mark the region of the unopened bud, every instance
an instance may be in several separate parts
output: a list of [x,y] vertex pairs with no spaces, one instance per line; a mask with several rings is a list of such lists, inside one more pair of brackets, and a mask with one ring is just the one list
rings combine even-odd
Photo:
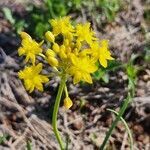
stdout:
[[47,60],[49,64],[53,67],[57,67],[58,65],[58,60],[54,57],[49,56]]
[[67,96],[64,100],[64,107],[67,109],[69,109],[73,104],[72,100],[68,97]]
[[54,43],[52,48],[57,54],[60,50],[59,45],[56,43]]
[[53,50],[49,49],[46,51],[46,54],[49,58],[49,56],[54,57],[56,56],[55,52]]
[[45,33],[45,35],[46,39],[50,42],[54,42],[55,38],[52,32],[48,31]]

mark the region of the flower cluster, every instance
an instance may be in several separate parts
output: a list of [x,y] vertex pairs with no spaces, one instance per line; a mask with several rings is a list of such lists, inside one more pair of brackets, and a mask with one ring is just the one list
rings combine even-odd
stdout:
[[[95,72],[98,68],[96,64],[98,61],[103,67],[107,67],[107,61],[113,59],[109,50],[108,45],[108,40],[104,40],[100,41],[96,38],[95,33],[90,27],[90,23],[80,24],[73,26],[70,21],[70,17],[65,17],[57,19],[53,19],[49,21],[52,27],[52,31],[48,31],[45,33],[45,37],[48,43],[47,50],[42,48],[43,41],[38,43],[34,40],[25,32],[21,32],[22,41],[21,46],[18,50],[19,55],[26,55],[25,62],[31,64],[23,70],[19,72],[19,77],[24,80],[25,88],[31,92],[36,88],[41,91],[44,89],[42,83],[45,83],[49,81],[47,76],[39,73],[42,71],[42,64],[36,59],[38,56],[43,58],[48,64],[58,72],[60,76],[65,75],[73,78],[73,83],[75,84],[83,81],[87,82],[91,84],[92,80],[91,74]],[[64,102],[65,107],[68,108],[72,105],[71,101],[69,97],[67,97]]]

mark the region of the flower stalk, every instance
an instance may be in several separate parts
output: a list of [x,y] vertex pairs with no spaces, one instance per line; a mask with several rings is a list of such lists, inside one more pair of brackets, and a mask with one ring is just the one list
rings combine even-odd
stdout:
[[53,130],[55,134],[57,140],[60,146],[61,150],[64,150],[65,148],[65,146],[62,140],[57,127],[57,119],[59,107],[62,94],[63,91],[65,86],[66,80],[66,75],[63,75],[61,79],[61,80],[58,91],[56,98],[56,99],[53,112],[52,121]]

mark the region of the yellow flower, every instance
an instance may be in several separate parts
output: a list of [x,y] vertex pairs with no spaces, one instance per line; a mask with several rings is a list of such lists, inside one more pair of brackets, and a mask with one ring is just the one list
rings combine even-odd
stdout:
[[92,55],[97,59],[98,59],[101,65],[105,68],[107,67],[107,60],[111,60],[115,59],[112,57],[110,52],[108,48],[108,40],[103,40],[100,42],[100,46],[98,42],[94,42],[91,47],[92,47],[91,54]]
[[89,83],[92,83],[92,79],[90,73],[94,73],[97,69],[97,66],[95,65],[95,61],[91,60],[88,56],[83,57],[79,56],[78,57],[73,54],[71,56],[72,65],[69,69],[68,72],[73,76],[73,80],[74,84],[75,84],[81,81],[81,80]]
[[18,74],[20,79],[23,79],[24,81],[25,88],[31,93],[34,89],[35,88],[39,90],[39,91],[43,91],[43,87],[42,83],[45,83],[49,81],[49,79],[45,76],[40,74],[40,73],[42,70],[42,65],[40,62],[38,65],[34,66],[26,67],[24,70],[19,72]]
[[42,50],[41,46],[43,42],[43,41],[39,43],[38,43],[30,37],[27,33],[23,32],[21,32],[22,42],[21,44],[23,45],[18,49],[18,53],[20,57],[22,55],[26,55],[26,57],[25,62],[29,62],[27,61],[31,60],[32,64],[35,64],[35,60],[36,56],[37,55],[42,52]]
[[85,41],[89,44],[91,44],[93,40],[97,40],[96,39],[94,31],[93,32],[90,28],[90,23],[85,23],[87,24],[78,24],[76,27],[76,33],[75,33],[77,37],[77,42],[80,42]]
[[64,100],[64,107],[67,109],[69,109],[73,104],[72,100],[68,97],[67,96]]
[[53,33],[56,37],[59,33],[60,34],[67,36],[72,36],[70,34],[74,31],[74,27],[71,25],[70,21],[70,17],[62,17],[64,18],[54,19],[53,19],[49,21],[52,26],[53,30]]

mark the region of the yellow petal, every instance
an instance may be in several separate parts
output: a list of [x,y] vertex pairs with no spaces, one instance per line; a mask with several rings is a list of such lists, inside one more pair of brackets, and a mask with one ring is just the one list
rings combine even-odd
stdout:
[[113,60],[115,59],[111,56],[108,56],[107,59],[109,60]]
[[36,84],[36,89],[37,89],[42,92],[43,91],[43,87],[42,82],[41,84],[40,82]]
[[25,62],[26,63],[29,61],[30,57],[29,55],[26,55]]
[[22,79],[24,78],[24,74],[23,71],[19,71],[18,74],[19,78]]
[[26,90],[30,90],[32,92],[34,90],[34,86],[31,81],[31,80],[28,79],[24,81],[24,83]]
[[38,44],[36,41],[34,42],[40,46],[42,46],[42,45],[44,42],[44,40],[43,40]]
[[25,32],[20,32],[20,35],[22,39],[28,38],[31,39],[30,35]]
[[71,60],[74,65],[76,65],[78,62],[79,61],[77,57],[73,54],[71,55],[70,56]]
[[79,82],[80,82],[81,78],[82,77],[80,72],[76,72],[75,76],[74,74],[73,83],[75,84]]
[[90,75],[91,74],[84,74],[83,77],[84,81],[88,82],[88,83],[92,84],[92,79]]
[[35,55],[34,54],[30,54],[30,59],[33,65],[35,65]]
[[18,50],[18,52],[19,56],[23,55],[25,52],[24,48],[22,47],[21,46]]
[[99,61],[101,65],[105,68],[107,67],[107,62],[106,58],[105,58],[102,56],[100,56]]
[[44,76],[45,75],[40,75],[41,81],[43,83],[47,83],[49,81],[48,77]]
[[88,70],[89,73],[93,73],[94,72],[99,68],[94,64],[90,66]]
[[34,85],[31,85],[30,90],[29,88],[29,93],[33,92],[34,88],[35,88]]

